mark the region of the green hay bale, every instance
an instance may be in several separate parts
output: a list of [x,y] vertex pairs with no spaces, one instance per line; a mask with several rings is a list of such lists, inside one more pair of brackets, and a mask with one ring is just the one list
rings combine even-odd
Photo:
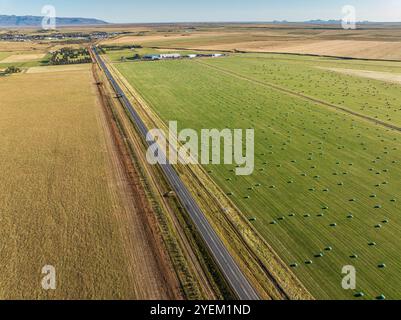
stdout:
[[353,254],[349,257],[352,259],[357,259],[358,257],[358,255],[357,254]]
[[320,258],[324,257],[324,254],[323,253],[319,253],[315,255],[315,258]]
[[333,223],[329,225],[331,226],[329,227],[337,227],[337,223]]
[[386,267],[386,264],[382,263],[383,264],[380,264],[379,263],[378,268],[383,269],[387,268]]
[[383,294],[379,295],[381,296],[376,297],[376,300],[382,300],[380,301],[386,300],[386,296]]
[[289,216],[290,217],[295,217],[295,214],[294,213],[290,213]]
[[354,297],[359,298],[361,298],[365,296],[366,295],[362,292],[357,292],[354,296]]
[[277,225],[277,222],[275,221],[273,221],[269,224],[273,225]]
[[376,209],[380,209],[383,207],[381,205],[377,205],[373,207]]
[[293,268],[297,268],[298,266],[298,264],[297,263],[294,263],[290,264],[290,267]]
[[327,246],[324,250],[329,252],[334,250],[333,249],[330,245],[328,248]]
[[375,242],[371,242],[367,245],[372,246],[377,246],[377,243]]
[[309,260],[305,261],[305,264],[308,265],[312,265],[313,263],[313,261]]
[[382,225],[380,224],[378,224],[376,225],[375,226],[376,229],[381,229],[382,227]]
[[309,218],[310,216],[310,214],[306,214],[305,213],[304,218]]
[[257,218],[256,217],[253,217],[249,218],[250,223],[251,222],[253,222],[257,221]]
[[382,223],[387,224],[389,223],[389,220],[386,219],[382,221]]

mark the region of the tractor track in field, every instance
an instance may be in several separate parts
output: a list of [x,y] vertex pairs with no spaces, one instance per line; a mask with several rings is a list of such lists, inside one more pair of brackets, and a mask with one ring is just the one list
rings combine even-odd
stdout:
[[373,118],[369,116],[358,113],[347,108],[343,107],[309,96],[283,87],[272,83],[254,79],[220,67],[214,66],[204,62],[196,61],[196,63],[206,66],[210,68],[235,77],[239,79],[245,80],[265,87],[271,88],[284,93],[288,95],[294,96],[314,103],[322,105],[329,108],[344,112],[372,123],[376,125],[380,125],[392,130],[396,131],[401,132],[401,127],[395,125],[390,123]]

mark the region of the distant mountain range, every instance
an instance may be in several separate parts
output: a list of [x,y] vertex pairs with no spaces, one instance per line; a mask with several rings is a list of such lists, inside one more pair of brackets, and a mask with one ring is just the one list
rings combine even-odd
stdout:
[[[286,24],[293,23],[312,24],[321,25],[340,25],[342,24],[342,20],[325,20],[318,19],[314,20],[296,22],[292,22],[284,20],[280,21],[273,21],[274,24]],[[356,23],[360,25],[368,25],[373,24],[371,25],[380,24],[399,24],[399,22],[380,22],[362,21],[357,21]]]
[[[4,15],[0,15],[0,27],[40,27],[42,24],[43,17],[39,16],[26,16]],[[56,18],[56,22],[57,26],[70,26],[91,25],[98,25],[109,24],[106,22],[101,20],[89,18],[73,18],[59,17],[61,18]]]

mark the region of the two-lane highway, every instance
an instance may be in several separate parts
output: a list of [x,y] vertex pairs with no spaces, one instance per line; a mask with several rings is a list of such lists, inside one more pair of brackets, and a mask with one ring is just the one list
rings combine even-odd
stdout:
[[[233,291],[240,300],[259,300],[259,296],[254,289],[238,266],[218,235],[208,221],[204,214],[187,188],[171,164],[160,165],[172,188],[176,194],[185,210],[189,215],[208,248],[223,275]],[[148,133],[148,129],[131,103],[125,95],[123,91],[110,72],[108,68],[99,54],[96,47],[91,48],[94,58],[101,68],[110,82],[121,102],[132,117],[132,119],[140,133],[145,139]],[[148,142],[150,146],[155,142]]]

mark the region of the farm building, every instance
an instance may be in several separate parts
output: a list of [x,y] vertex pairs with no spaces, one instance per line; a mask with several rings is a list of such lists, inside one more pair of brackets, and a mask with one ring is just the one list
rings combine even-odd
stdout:
[[161,60],[161,56],[159,55],[145,55],[141,58],[144,60]]
[[210,57],[214,58],[217,57],[221,57],[225,56],[225,54],[219,53],[215,53],[211,54],[199,54],[198,57],[207,57],[211,58]]
[[160,54],[160,58],[163,59],[177,59],[181,58],[181,54],[175,53],[171,53],[173,54]]

